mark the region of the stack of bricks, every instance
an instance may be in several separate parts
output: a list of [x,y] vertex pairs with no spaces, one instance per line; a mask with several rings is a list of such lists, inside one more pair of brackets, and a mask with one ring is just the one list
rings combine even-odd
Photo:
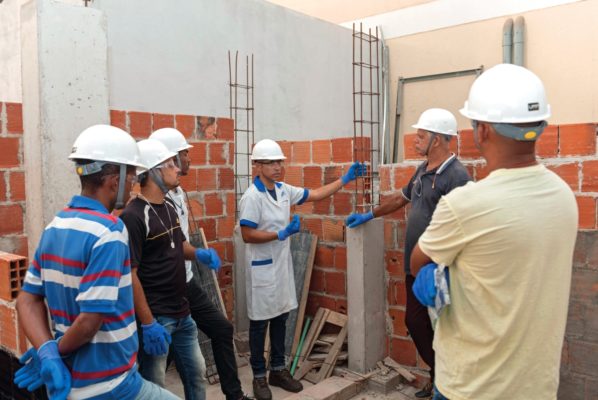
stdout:
[[27,256],[27,237],[24,231],[25,201],[25,180],[23,150],[23,133],[22,106],[18,103],[0,103],[0,222],[0,250],[21,255]]
[[178,115],[111,110],[111,124],[127,131],[137,139],[145,139],[155,130],[166,127],[173,127],[182,132],[193,147],[189,151],[191,166],[188,176],[181,177],[181,186],[188,192],[190,211],[195,221],[204,231],[209,246],[215,248],[224,264],[217,274],[227,313],[232,318],[233,297],[232,280],[232,264],[234,260],[234,253],[232,237],[235,223],[234,166],[234,124],[232,119],[185,115]]
[[[597,215],[598,181],[597,123],[553,125],[548,127],[538,141],[536,149],[540,162],[560,176],[571,188],[575,195],[579,209],[579,232],[573,269],[573,280],[569,319],[563,355],[561,386],[572,393],[585,386],[588,393],[598,394],[598,372],[595,356],[598,352],[598,337],[595,333],[598,326],[598,260],[595,249],[598,248]],[[406,295],[404,287],[403,255],[405,224],[409,212],[408,207],[385,218],[385,256],[388,275],[388,313],[393,326],[389,336],[389,355],[400,363],[412,366],[425,366],[408,336],[404,321]],[[406,185],[417,166],[423,159],[414,149],[415,134],[407,134],[404,138],[405,162],[381,167],[381,199],[386,198]],[[488,176],[486,165],[474,143],[472,130],[462,130],[451,148],[467,168],[475,181]]]
[[21,353],[27,350],[27,343],[25,335],[22,329],[18,326],[15,305],[15,301],[21,286],[28,267],[27,258],[23,256],[8,253],[0,251],[0,346],[9,350],[15,353]]

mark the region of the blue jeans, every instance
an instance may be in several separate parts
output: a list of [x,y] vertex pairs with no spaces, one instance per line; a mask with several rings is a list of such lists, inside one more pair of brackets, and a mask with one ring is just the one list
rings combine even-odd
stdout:
[[286,323],[289,313],[287,312],[269,320],[262,320],[258,321],[250,320],[249,337],[250,353],[251,351],[250,362],[254,377],[266,377],[266,364],[264,356],[265,335],[268,324],[270,325],[270,342],[271,346],[270,359],[270,369],[275,371],[285,369],[285,345]]
[[[185,399],[190,400],[206,400],[206,387],[207,381],[205,376],[206,368],[205,361],[199,346],[197,327],[190,315],[179,319],[163,316],[155,316],[156,320],[169,332],[172,338],[171,348],[174,353],[175,365],[184,387]],[[141,359],[140,372],[144,378],[165,388],[165,379],[167,360],[167,354],[159,356],[152,356],[140,350]]]
[[434,391],[433,389],[434,394],[432,400],[449,400],[449,399],[440,393],[435,385],[434,386]]
[[138,394],[135,400],[182,400],[170,392],[157,385],[147,380],[142,379],[142,384],[141,389]]

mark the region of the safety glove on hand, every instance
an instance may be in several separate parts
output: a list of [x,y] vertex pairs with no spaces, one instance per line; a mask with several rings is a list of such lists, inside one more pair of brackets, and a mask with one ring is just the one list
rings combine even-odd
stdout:
[[218,271],[221,265],[221,261],[216,251],[212,247],[207,249],[196,249],[195,254],[197,260],[201,263],[207,266],[214,271]]
[[[418,273],[412,288],[414,294],[420,303],[425,306],[431,307],[435,307],[435,301],[438,289],[435,283],[435,272],[438,267],[437,263],[430,263],[423,266]],[[445,278],[448,285],[450,281],[448,268],[444,269]]]
[[341,178],[343,186],[359,177],[365,175],[367,169],[365,164],[363,163],[358,162],[354,162],[349,169],[346,174],[344,174]]
[[166,354],[168,349],[168,346],[171,342],[171,335],[166,331],[164,327],[155,320],[150,324],[144,325],[142,324],[143,341],[144,351],[148,354],[154,356],[158,356]]
[[291,221],[284,229],[279,231],[278,234],[278,238],[281,242],[285,240],[290,236],[300,231],[300,222],[299,217],[298,215],[294,215]]
[[66,400],[71,388],[71,376],[58,351],[58,344],[56,340],[49,340],[40,346],[37,352],[41,366],[40,373],[43,381],[47,389],[50,400]]
[[374,218],[373,213],[371,210],[370,212],[361,214],[357,213],[351,214],[345,221],[346,226],[350,228],[354,228],[364,223],[365,223]]
[[26,389],[31,392],[35,391],[44,384],[41,374],[41,364],[36,349],[32,347],[20,357],[19,362],[24,365],[15,373],[14,382],[19,388]]

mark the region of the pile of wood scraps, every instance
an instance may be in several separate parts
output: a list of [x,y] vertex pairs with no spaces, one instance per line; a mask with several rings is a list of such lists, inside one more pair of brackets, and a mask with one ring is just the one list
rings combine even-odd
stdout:
[[[317,312],[306,335],[302,335],[303,337],[299,344],[298,352],[291,371],[296,379],[305,379],[312,383],[317,383],[331,376],[334,368],[337,363],[347,360],[348,354],[346,350],[347,336],[347,316],[330,310],[325,308],[320,308]],[[321,333],[326,324],[338,327],[340,330],[337,334]]]

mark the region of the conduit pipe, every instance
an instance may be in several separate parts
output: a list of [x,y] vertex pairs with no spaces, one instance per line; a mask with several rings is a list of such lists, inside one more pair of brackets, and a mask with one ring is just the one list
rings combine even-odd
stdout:
[[520,16],[516,18],[514,25],[513,44],[513,64],[520,66],[524,66],[524,54],[525,32],[525,28],[524,17]]
[[512,56],[513,34],[513,19],[509,17],[505,22],[503,26],[503,63],[508,63],[508,64],[512,63]]

